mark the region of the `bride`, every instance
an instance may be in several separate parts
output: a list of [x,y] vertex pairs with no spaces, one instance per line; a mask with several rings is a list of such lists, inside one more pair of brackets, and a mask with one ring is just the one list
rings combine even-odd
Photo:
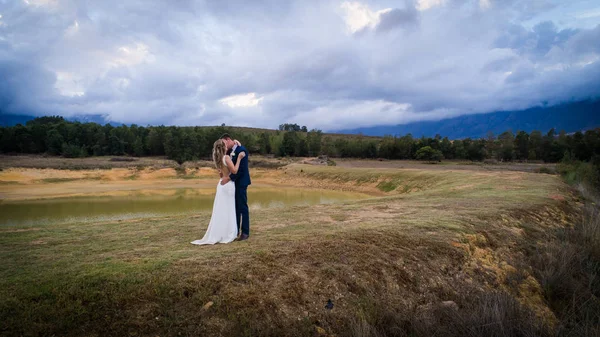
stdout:
[[213,207],[212,215],[206,233],[202,239],[193,241],[190,243],[198,245],[221,243],[230,243],[236,239],[238,230],[236,218],[235,197],[235,184],[229,177],[230,173],[236,174],[243,157],[245,153],[241,152],[235,166],[230,156],[226,155],[227,148],[224,140],[220,139],[214,143],[213,150],[213,159],[218,170],[223,174],[217,186]]

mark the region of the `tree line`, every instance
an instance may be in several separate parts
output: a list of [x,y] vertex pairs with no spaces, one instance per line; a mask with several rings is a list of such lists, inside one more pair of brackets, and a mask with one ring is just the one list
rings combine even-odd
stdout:
[[522,131],[515,133],[507,131],[497,136],[491,133],[480,139],[471,138],[452,140],[442,136],[416,138],[409,134],[404,136],[366,137],[354,135],[330,135],[316,129],[309,130],[294,124],[281,124],[278,131],[238,130],[226,126],[208,127],[195,127],[122,125],[117,127],[107,124],[69,122],[58,116],[47,116],[30,120],[24,125],[20,124],[10,127],[0,127],[0,153],[19,153],[60,155],[66,157],[79,157],[112,155],[149,156],[165,156],[181,163],[186,161],[210,158],[213,144],[223,133],[230,133],[238,139],[253,153],[300,157],[324,155],[332,157],[361,158],[410,159],[434,161],[446,159],[457,159],[477,161],[492,159],[503,161],[532,161],[559,162],[567,155],[569,159],[587,161],[600,156],[600,129],[570,134],[563,132],[558,133],[553,129],[544,134],[539,131],[529,133]]

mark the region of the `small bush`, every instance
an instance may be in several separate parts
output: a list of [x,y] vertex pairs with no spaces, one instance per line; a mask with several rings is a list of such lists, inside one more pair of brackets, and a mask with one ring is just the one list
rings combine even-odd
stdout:
[[377,185],[377,188],[382,191],[385,192],[390,192],[394,190],[398,187],[397,183],[390,181],[386,181],[388,182],[382,182]]

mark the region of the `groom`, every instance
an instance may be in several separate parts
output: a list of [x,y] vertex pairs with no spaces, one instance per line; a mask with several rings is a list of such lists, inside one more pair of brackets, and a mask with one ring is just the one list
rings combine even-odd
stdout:
[[251,183],[248,166],[248,160],[249,154],[245,147],[236,144],[234,140],[227,134],[225,134],[220,137],[226,142],[228,153],[231,156],[234,166],[237,162],[239,153],[245,152],[245,155],[240,164],[237,174],[230,174],[230,178],[235,182],[235,189],[236,217],[239,232],[240,227],[240,218],[241,220],[241,234],[238,240],[241,241],[248,239],[249,235],[249,229],[250,225],[249,212],[247,200],[247,188]]

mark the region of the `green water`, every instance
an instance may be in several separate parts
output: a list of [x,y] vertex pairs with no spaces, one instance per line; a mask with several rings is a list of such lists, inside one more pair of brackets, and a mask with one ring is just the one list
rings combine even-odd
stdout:
[[[34,201],[12,202],[0,202],[0,226],[36,226],[59,223],[70,223],[104,221],[111,221],[179,214],[192,213],[212,210],[214,194],[204,190],[179,189],[181,190],[164,191],[159,195],[141,192],[134,192],[126,196],[86,197],[47,199]],[[253,187],[248,189],[248,202],[250,211],[267,208],[281,208],[302,205],[324,204],[354,200],[364,198],[361,194],[343,192],[287,188],[278,189]]]

